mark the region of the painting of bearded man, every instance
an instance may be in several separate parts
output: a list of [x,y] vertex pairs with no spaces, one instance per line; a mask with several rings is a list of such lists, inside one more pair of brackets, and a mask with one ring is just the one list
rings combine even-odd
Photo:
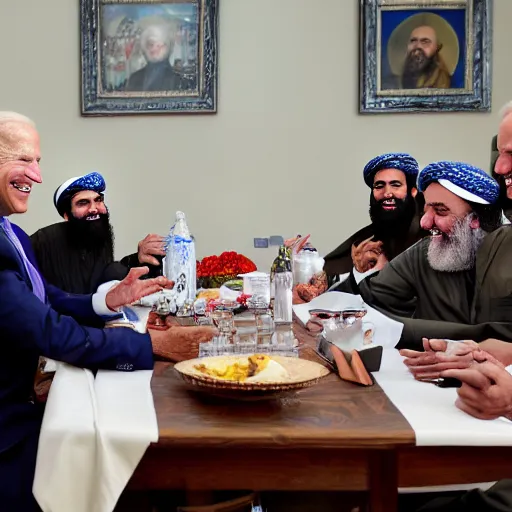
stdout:
[[381,90],[398,89],[406,89],[411,90],[464,88],[464,65],[465,43],[464,10],[451,9],[442,11],[382,11],[382,28],[383,38],[381,52]]
[[492,54],[492,0],[366,0],[360,3],[360,72],[359,77],[360,113],[409,112],[475,111],[488,112],[491,108],[492,76],[491,72]]

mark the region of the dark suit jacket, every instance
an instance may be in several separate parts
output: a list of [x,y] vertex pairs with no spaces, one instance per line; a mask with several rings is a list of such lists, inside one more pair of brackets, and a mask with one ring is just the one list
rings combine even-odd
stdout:
[[[20,256],[4,232],[0,229],[0,332],[2,348],[0,362],[0,465],[1,453],[30,435],[37,435],[42,419],[42,408],[33,402],[33,386],[39,355],[68,363],[72,365],[94,369],[114,369],[127,371],[153,368],[153,358],[150,337],[125,328],[98,329],[81,325],[78,321],[99,320],[92,307],[91,295],[71,295],[45,283],[47,298],[45,305],[32,293],[32,285]],[[19,227],[12,225],[30,261],[37,267],[29,238]]]
[[131,75],[128,79],[125,89],[127,91],[173,91],[182,89],[182,82],[181,78],[173,69],[168,60],[155,63],[149,63],[145,66]]

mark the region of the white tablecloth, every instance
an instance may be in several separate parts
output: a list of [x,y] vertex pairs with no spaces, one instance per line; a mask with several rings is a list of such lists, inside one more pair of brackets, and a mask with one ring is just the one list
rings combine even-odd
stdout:
[[[373,374],[376,380],[389,398],[407,420],[415,432],[417,446],[512,446],[512,422],[505,419],[486,421],[474,418],[456,408],[454,404],[456,399],[456,388],[439,388],[433,384],[416,381],[405,365],[398,351],[393,349],[384,349],[381,370]],[[399,493],[430,492],[468,490],[477,487],[485,491],[496,482],[483,482],[460,485],[400,488]]]
[[40,436],[33,492],[43,512],[112,512],[119,497],[150,443],[158,441],[158,428],[150,385],[152,371],[127,372],[99,371],[95,379],[91,371],[59,364],[49,395]]
[[455,388],[439,388],[433,384],[416,381],[403,363],[403,359],[396,349],[384,349],[381,369],[373,375],[388,397],[400,411],[414,429],[418,446],[512,446],[512,422],[505,419],[486,421],[474,418],[456,408],[454,404],[457,396]]

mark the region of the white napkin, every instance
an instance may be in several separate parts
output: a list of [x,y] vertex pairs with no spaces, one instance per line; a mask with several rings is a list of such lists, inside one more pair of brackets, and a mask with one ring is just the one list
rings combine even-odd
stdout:
[[320,295],[308,303],[294,305],[293,310],[301,322],[305,325],[310,320],[310,315],[309,311],[313,309],[324,309],[338,311],[348,308],[366,306],[367,312],[363,320],[373,323],[375,329],[373,339],[373,345],[381,345],[385,348],[391,348],[395,347],[401,336],[403,328],[403,324],[388,317],[363,302],[361,296],[340,292],[327,292]]
[[158,428],[150,386],[152,371],[127,372],[99,371],[95,380],[91,371],[59,364],[49,395],[40,436],[33,492],[43,512],[112,512],[123,490],[150,443],[158,441]]
[[91,372],[60,363],[54,377],[47,402],[40,435],[33,489],[33,493],[43,512],[78,511],[93,510],[89,506],[89,501],[93,495],[93,478],[96,459],[96,443],[94,401],[94,378]]
[[[416,381],[403,363],[403,358],[397,350],[384,350],[380,371],[373,374],[378,383],[389,398],[411,425],[416,435],[416,446],[512,446],[512,424],[508,420],[498,419],[491,421],[480,420],[472,417],[455,407],[456,388],[439,388],[433,384]],[[399,488],[399,493],[436,492],[458,491],[478,488],[486,490],[496,482],[484,482],[457,485],[404,488]]]
[[97,428],[96,495],[96,507],[92,510],[100,512],[111,512],[150,443],[158,441],[158,425],[150,386],[152,371],[123,372],[109,371],[99,371],[95,383],[97,402]]

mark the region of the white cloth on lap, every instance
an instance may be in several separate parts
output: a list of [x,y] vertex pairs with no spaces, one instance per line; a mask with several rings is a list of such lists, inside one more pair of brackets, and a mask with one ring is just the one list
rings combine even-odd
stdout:
[[40,436],[33,490],[35,498],[44,512],[112,512],[121,494],[150,443],[158,441],[158,426],[150,386],[152,371],[125,372],[99,371],[95,380],[92,372],[63,364],[59,364],[49,395]]

